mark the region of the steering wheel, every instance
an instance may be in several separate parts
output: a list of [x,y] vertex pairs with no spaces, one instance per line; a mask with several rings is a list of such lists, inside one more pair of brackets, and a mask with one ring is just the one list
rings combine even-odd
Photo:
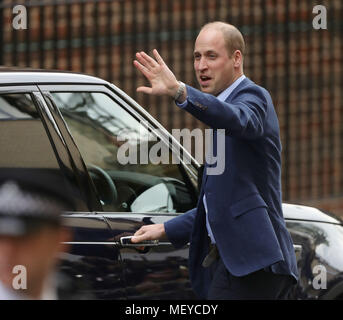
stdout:
[[102,192],[100,198],[100,193],[98,189],[97,191],[98,193],[101,201],[105,204],[107,205],[112,204],[116,204],[118,200],[118,196],[117,189],[112,179],[106,171],[96,165],[90,164],[91,165],[87,165],[88,171],[98,176],[103,182],[104,180],[107,186],[107,187],[105,191],[107,192]]

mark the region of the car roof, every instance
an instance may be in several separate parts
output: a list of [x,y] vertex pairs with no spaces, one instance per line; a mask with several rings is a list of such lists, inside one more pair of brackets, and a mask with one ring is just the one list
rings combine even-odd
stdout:
[[50,70],[36,69],[26,68],[10,67],[0,66],[0,85],[27,84],[46,84],[57,83],[66,84],[70,83],[93,84],[109,84],[108,82],[102,79],[96,77],[75,72],[56,70]]

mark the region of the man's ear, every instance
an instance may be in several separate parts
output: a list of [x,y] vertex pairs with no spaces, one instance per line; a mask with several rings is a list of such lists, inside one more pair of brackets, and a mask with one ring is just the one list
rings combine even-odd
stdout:
[[237,68],[241,67],[241,66],[243,62],[243,58],[242,54],[240,50],[236,50],[233,54],[234,63],[234,67]]

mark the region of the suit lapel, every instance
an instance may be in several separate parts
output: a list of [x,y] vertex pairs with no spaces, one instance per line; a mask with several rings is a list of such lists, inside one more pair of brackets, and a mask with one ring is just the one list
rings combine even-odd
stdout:
[[225,102],[230,103],[235,95],[236,95],[236,93],[244,87],[248,85],[251,81],[250,79],[246,77],[231,93],[225,101]]
[[[240,90],[251,83],[252,81],[248,78],[246,77],[231,93],[227,99],[226,98],[225,102],[230,103],[236,94]],[[212,150],[208,150],[213,154],[211,155],[216,154],[217,156],[217,131],[215,130],[213,130],[212,146]],[[204,169],[205,173],[204,178],[202,183],[203,187],[204,190],[205,188],[208,176],[206,173],[207,168],[208,166],[208,164],[205,160],[205,164]]]

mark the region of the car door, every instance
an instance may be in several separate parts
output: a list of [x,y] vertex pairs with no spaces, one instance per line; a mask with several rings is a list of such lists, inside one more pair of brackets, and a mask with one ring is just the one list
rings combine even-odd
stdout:
[[[77,210],[82,213],[66,213],[65,223],[71,232],[71,238],[66,247],[66,251],[61,253],[61,264],[59,270],[56,274],[58,286],[59,298],[118,298],[124,298],[123,272],[119,250],[112,238],[111,230],[103,217],[90,212],[86,213],[89,207],[96,204],[90,193],[85,193],[84,188],[85,181],[80,164],[72,158],[60,131],[37,86],[24,85],[26,86],[0,86],[0,171],[4,171],[8,176],[12,172],[16,175],[29,171],[37,180],[48,175],[53,177],[58,176],[64,183],[64,192],[72,192]],[[101,207],[93,207],[98,210]]]
[[110,88],[102,85],[56,85],[52,86],[39,86],[52,111],[63,118],[63,122],[57,123],[64,135],[71,135],[65,140],[79,150],[97,194],[98,200],[103,212],[97,211],[97,215],[102,216],[111,229],[113,240],[120,248],[120,256],[123,261],[126,296],[130,299],[189,299],[194,297],[188,277],[188,247],[176,250],[169,241],[147,244],[144,252],[138,250],[133,246],[120,244],[121,238],[132,234],[144,224],[162,223],[196,206],[197,197],[196,192],[194,170],[185,164],[173,153],[162,129],[154,127],[154,122],[140,114],[130,103]]

